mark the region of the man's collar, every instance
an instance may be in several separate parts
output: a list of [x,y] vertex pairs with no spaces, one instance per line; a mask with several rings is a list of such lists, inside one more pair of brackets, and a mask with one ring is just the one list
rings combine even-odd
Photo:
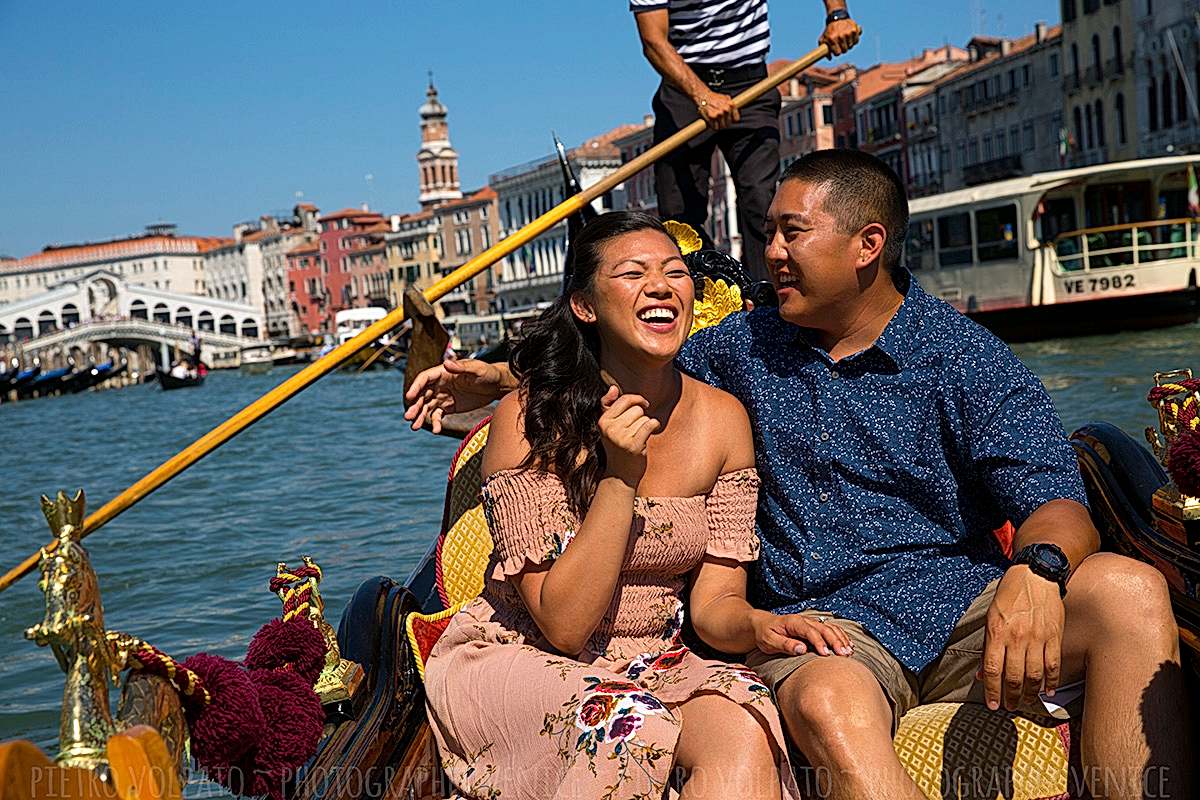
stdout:
[[[856,359],[876,349],[898,369],[902,367],[904,359],[913,351],[916,336],[921,326],[921,316],[918,308],[925,293],[907,268],[897,265],[892,272],[892,280],[897,289],[903,296],[903,301],[875,343],[861,352],[847,358]],[[812,349],[828,359],[828,355],[818,344],[818,334],[810,328],[797,327],[796,341]],[[790,324],[780,318],[784,325]]]
[[897,367],[902,367],[904,359],[913,351],[921,324],[921,317],[919,308],[924,292],[907,268],[898,265],[893,269],[892,276],[894,284],[903,297],[903,301],[874,345],[891,359]]

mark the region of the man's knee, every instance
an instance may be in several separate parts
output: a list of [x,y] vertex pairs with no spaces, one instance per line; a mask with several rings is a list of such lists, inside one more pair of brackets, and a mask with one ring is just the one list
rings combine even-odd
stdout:
[[892,711],[887,698],[874,675],[866,666],[849,658],[830,657],[808,662],[790,675],[779,688],[778,697],[781,712],[794,739],[802,746],[804,740],[810,737],[820,740],[854,731],[890,732],[892,723]]
[[1148,564],[1112,553],[1097,553],[1084,560],[1079,566],[1068,585],[1067,599],[1070,608],[1079,612],[1098,632],[1107,631],[1126,637],[1167,638],[1173,640],[1178,634],[1166,581],[1158,571]]

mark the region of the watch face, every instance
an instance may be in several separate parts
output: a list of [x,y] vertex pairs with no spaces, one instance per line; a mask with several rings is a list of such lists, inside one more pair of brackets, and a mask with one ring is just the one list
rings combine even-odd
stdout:
[[1056,576],[1065,576],[1069,569],[1069,561],[1059,548],[1052,545],[1040,544],[1034,546],[1031,560],[1047,572]]

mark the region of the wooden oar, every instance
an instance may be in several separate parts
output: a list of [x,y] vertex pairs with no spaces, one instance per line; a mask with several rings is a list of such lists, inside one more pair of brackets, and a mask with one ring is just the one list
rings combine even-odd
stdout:
[[[287,379],[210,431],[137,481],[86,518],[82,536],[89,535],[322,377],[332,371],[373,342],[399,326],[405,319],[402,305],[349,340]],[[604,194],[705,130],[705,123],[698,119],[580,193],[568,198],[527,225],[441,278],[423,294],[432,303]],[[798,74],[829,54],[827,46],[822,44],[784,69],[767,77],[736,96],[732,102],[740,108]],[[36,551],[0,578],[0,592],[34,569],[40,557]],[[58,543],[52,540],[44,548],[52,552]]]

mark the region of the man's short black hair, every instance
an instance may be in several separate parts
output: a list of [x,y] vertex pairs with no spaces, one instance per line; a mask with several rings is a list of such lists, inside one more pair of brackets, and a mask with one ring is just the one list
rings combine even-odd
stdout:
[[908,204],[904,184],[894,170],[881,160],[861,151],[846,149],[827,149],[810,152],[789,165],[782,175],[781,182],[795,179],[825,186],[827,191],[823,209],[836,219],[841,233],[854,234],[871,222],[883,224],[888,233],[881,260],[884,268],[889,270],[900,263],[909,219]]

